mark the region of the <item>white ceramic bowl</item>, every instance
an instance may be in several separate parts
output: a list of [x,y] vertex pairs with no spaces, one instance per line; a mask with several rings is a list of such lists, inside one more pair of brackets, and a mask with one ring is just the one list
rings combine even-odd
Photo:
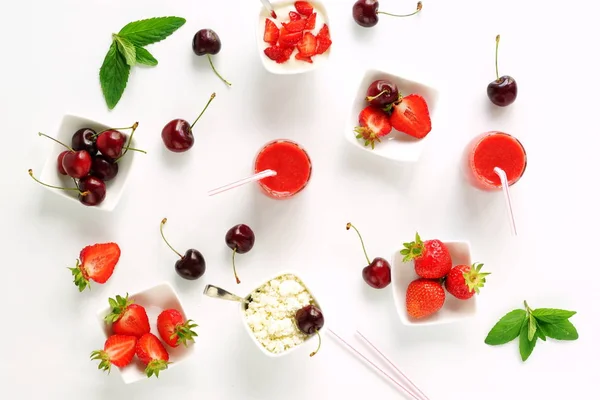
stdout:
[[[96,206],[91,206],[88,208],[94,208],[106,211],[112,211],[118,203],[123,193],[132,167],[133,159],[137,156],[135,151],[128,151],[127,155],[119,161],[119,170],[117,176],[106,183],[106,196],[103,202]],[[49,151],[49,155],[43,168],[40,174],[35,176],[45,183],[51,185],[62,187],[75,187],[72,178],[59,174],[57,167],[57,156],[66,149],[59,144],[43,137],[38,138],[48,143]],[[71,142],[72,136],[77,130],[84,128],[90,128],[98,132],[112,128],[111,127],[89,119],[73,115],[65,115],[63,118],[59,128],[56,132],[42,132],[70,146]],[[67,191],[49,188],[39,185],[53,192],[69,201],[73,201],[84,207],[88,207],[79,202],[76,191]],[[135,135],[131,143],[131,147],[136,147]],[[128,138],[131,130],[127,131],[122,131]]]
[[[301,344],[293,347],[281,353],[273,353],[267,350],[258,340],[250,328],[246,320],[244,309],[244,304],[240,303],[240,313],[242,324],[252,340],[261,351],[261,352],[269,357],[276,358],[287,355],[296,350],[303,347],[308,343],[313,343],[316,347],[316,342],[318,339],[316,334],[312,335]],[[323,312],[324,320],[324,325],[319,331],[322,337],[327,325],[327,315],[321,306],[321,304],[310,290],[309,287],[296,271],[285,271],[279,273],[255,286],[256,287],[243,298],[247,298],[252,292],[271,280],[275,279],[283,275],[294,275],[301,283],[305,287],[312,298],[315,306]]]
[[[349,143],[373,155],[399,162],[417,162],[427,141],[436,134],[436,127],[435,114],[439,96],[438,91],[433,87],[409,77],[396,75],[376,69],[370,69],[365,72],[356,92],[355,98],[352,104],[344,132],[345,137]],[[393,129],[391,133],[381,139],[381,143],[376,143],[374,150],[369,146],[364,146],[364,142],[357,139],[354,129],[358,124],[359,113],[368,105],[365,99],[367,90],[372,82],[381,79],[388,80],[396,84],[401,94],[405,96],[413,93],[421,95],[427,103],[432,124],[432,131],[424,139],[417,139]]]
[[[408,315],[406,308],[406,293],[408,285],[414,280],[419,278],[415,271],[413,262],[403,262],[403,256],[398,249],[392,257],[392,274],[391,279],[394,302],[401,321],[404,325],[413,326],[435,325],[454,322],[476,315],[476,295],[467,300],[463,300],[457,299],[446,291],[446,299],[442,308],[436,313],[422,320],[415,320]],[[472,265],[470,244],[466,241],[444,241],[444,244],[448,247],[452,260],[454,266],[463,264],[468,265]]]
[[[261,61],[265,69],[270,73],[284,75],[300,74],[315,70],[323,65],[329,60],[331,49],[335,44],[334,42],[325,53],[312,57],[313,64],[294,59],[297,50],[286,63],[279,64],[267,57],[263,51],[271,45],[264,41],[265,22],[268,17],[272,19],[269,12],[261,3],[259,15],[257,19],[256,32],[257,47]],[[295,1],[289,0],[276,0],[271,2],[278,17],[276,24],[281,28],[281,21],[289,21],[289,11],[296,11],[294,5]],[[315,28],[312,32],[315,37],[325,22],[330,30],[330,35],[333,43],[333,36],[331,32],[331,27],[325,5],[320,1],[309,1],[313,6],[317,16]]]
[[[172,308],[180,311],[185,321],[190,317],[186,315],[179,298],[171,285],[167,282],[163,282],[153,287],[134,293],[129,293],[129,298],[138,304],[144,307],[148,316],[152,333],[160,339],[156,324],[158,316],[163,310]],[[195,342],[188,342],[186,347],[181,345],[176,348],[173,348],[162,342],[169,354],[169,365],[167,370],[161,372],[161,375],[166,373],[192,355],[195,350]],[[146,366],[135,356],[131,364],[123,368],[112,367],[112,370],[119,370],[123,381],[128,384],[144,379],[148,379],[144,371]],[[97,312],[97,319],[107,339],[112,334],[111,329],[111,325],[106,323],[104,317],[110,313],[111,309],[107,301],[107,306]],[[103,344],[97,348],[102,348]],[[121,296],[125,296],[124,292]]]

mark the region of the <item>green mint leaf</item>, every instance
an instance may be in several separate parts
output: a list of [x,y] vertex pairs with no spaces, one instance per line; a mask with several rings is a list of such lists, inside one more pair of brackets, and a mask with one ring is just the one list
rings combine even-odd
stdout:
[[109,109],[113,109],[120,99],[126,87],[129,76],[130,68],[125,59],[117,50],[117,44],[113,41],[100,69],[99,76],[101,86],[105,100]]
[[113,35],[115,42],[116,40],[118,50],[125,59],[129,66],[134,66],[136,63],[136,47],[128,40],[117,35]]
[[150,66],[155,66],[159,63],[158,62],[153,56],[153,55],[144,48],[143,47],[135,46],[136,52],[136,60],[138,64]]
[[544,341],[546,341],[546,336],[543,331],[539,324],[539,321],[535,320],[536,322],[537,328],[536,333],[539,338]]
[[528,341],[532,341],[536,333],[537,327],[536,321],[532,314],[529,314],[528,323]]
[[118,35],[128,40],[138,46],[144,46],[164,40],[182,26],[187,21],[183,18],[177,17],[170,16],[172,17],[163,17],[146,19],[133,22],[126,25],[119,31]]
[[489,345],[499,345],[507,343],[518,337],[521,330],[522,324],[526,321],[527,315],[526,311],[521,309],[517,309],[508,313],[499,320],[490,331],[485,339],[485,343]]
[[528,336],[529,328],[529,324],[526,318],[523,322],[520,333],[519,340],[519,348],[522,361],[526,361],[532,353],[535,347],[537,339],[537,335],[535,333],[532,340],[529,340]]
[[543,321],[539,321],[539,326],[543,332],[546,336],[558,340],[577,340],[579,336],[577,331],[573,324],[569,320],[561,320],[554,323],[548,323]]
[[571,311],[558,309],[548,308],[540,308],[533,311],[533,316],[537,319],[549,323],[553,323],[570,318],[577,313],[575,311]]

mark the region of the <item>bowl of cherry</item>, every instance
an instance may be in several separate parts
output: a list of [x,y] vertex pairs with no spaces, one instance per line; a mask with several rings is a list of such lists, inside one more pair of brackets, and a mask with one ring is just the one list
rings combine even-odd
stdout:
[[365,72],[356,92],[345,127],[344,136],[351,145],[369,153],[390,160],[400,162],[415,162],[419,159],[427,140],[431,136],[436,108],[438,104],[439,92],[431,85],[415,79],[397,75],[377,69],[370,69]]
[[113,128],[92,120],[73,115],[65,115],[55,136],[38,133],[51,143],[50,154],[38,178],[34,170],[29,170],[30,176],[41,185],[68,200],[107,211],[113,210],[120,200],[130,173],[135,153],[143,150],[135,149],[133,134],[138,126],[137,122],[127,128]]

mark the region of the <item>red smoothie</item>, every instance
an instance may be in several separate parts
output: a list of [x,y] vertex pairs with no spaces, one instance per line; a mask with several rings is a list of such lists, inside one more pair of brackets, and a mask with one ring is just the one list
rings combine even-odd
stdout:
[[500,179],[494,171],[494,167],[499,167],[505,171],[510,186],[516,183],[524,173],[527,163],[526,153],[522,145],[517,139],[506,133],[494,131],[485,133],[474,138],[467,147],[465,151],[465,155],[467,174],[470,182],[476,187],[483,190],[501,190],[501,184]]
[[255,160],[254,167],[255,173],[269,169],[277,171],[277,175],[259,180],[258,184],[268,196],[277,199],[283,199],[291,197],[298,193],[307,185],[311,175],[312,169],[312,165],[309,157],[305,150],[301,148],[298,144],[288,140],[276,140],[265,145],[259,152]]

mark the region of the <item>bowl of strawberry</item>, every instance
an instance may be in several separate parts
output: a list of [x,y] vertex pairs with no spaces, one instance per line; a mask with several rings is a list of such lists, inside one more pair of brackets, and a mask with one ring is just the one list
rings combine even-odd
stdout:
[[274,74],[298,74],[314,70],[324,64],[328,59],[332,43],[329,27],[329,19],[324,5],[319,1],[293,1],[283,1],[273,2],[274,16],[265,7],[261,7],[258,19],[256,35],[260,58],[265,69]]
[[144,151],[135,148],[133,135],[139,125],[136,121],[132,126],[123,128],[112,128],[95,121],[72,115],[65,115],[56,135],[52,136],[41,133],[37,134],[47,139],[52,145],[50,153],[39,177],[30,169],[29,174],[36,182],[66,199],[107,211],[114,209],[121,197],[132,166],[134,153]]
[[419,81],[374,69],[366,71],[358,87],[356,95],[352,105],[344,133],[345,137],[350,144],[374,155],[400,162],[416,162],[420,157],[426,141],[430,136],[433,127],[432,122],[438,101],[438,91],[433,87]]
[[187,318],[180,301],[172,286],[166,282],[132,295],[118,295],[108,300],[108,306],[98,312],[97,317],[106,339],[103,346],[91,352],[90,359],[98,364],[98,369],[109,373],[113,370],[118,370],[123,380],[127,384],[151,377],[158,377],[166,370],[171,369],[193,354],[197,325],[191,320]]
[[453,322],[474,316],[476,312],[476,298],[486,283],[486,277],[491,274],[482,271],[483,263],[472,263],[470,243],[466,241],[443,241],[436,239],[422,240],[418,232],[413,241],[404,243],[404,248],[395,252],[392,261],[391,284],[395,305],[401,320],[406,325],[412,326],[421,325],[434,325]]

